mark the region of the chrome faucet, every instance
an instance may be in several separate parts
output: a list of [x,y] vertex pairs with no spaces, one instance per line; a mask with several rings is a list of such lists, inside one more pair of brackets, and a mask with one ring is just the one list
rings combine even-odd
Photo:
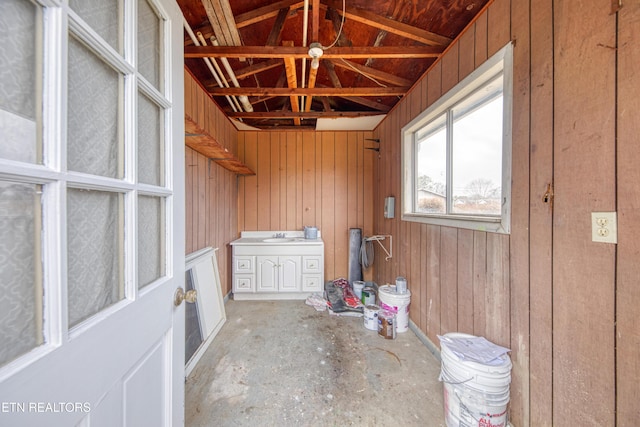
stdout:
[[286,237],[285,233],[276,233],[272,236],[275,238],[284,238]]

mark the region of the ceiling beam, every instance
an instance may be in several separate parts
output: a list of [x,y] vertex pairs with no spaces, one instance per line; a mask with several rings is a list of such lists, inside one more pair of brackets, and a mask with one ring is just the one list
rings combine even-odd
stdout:
[[[291,57],[285,57],[284,60],[285,69],[287,78],[288,88],[291,89],[297,89],[297,76],[296,72],[295,59]],[[289,95],[290,100],[291,108],[293,112],[299,112],[300,110],[298,99],[298,96],[294,94]],[[292,47],[294,43],[293,41],[282,41],[283,46]],[[297,127],[301,124],[300,117],[294,117],[294,123]]]
[[[241,69],[235,70],[234,74],[235,74],[237,79],[241,80],[256,74],[275,68],[282,67],[283,63],[282,59],[269,59],[269,60],[257,63],[247,67]],[[209,88],[218,87],[217,83],[212,79],[208,79],[204,84],[205,87]]]
[[[447,46],[451,43],[452,39],[391,19],[383,17],[365,9],[346,7],[345,18],[352,20],[411,39],[427,45],[438,46]],[[336,0],[322,0],[322,6],[334,8],[340,14],[342,14],[342,1]]]
[[281,36],[282,31],[287,17],[291,8],[286,7],[279,10],[277,17],[271,30],[265,45],[270,46],[276,46],[280,44]]
[[282,0],[267,6],[262,7],[255,9],[252,11],[237,15],[235,18],[236,26],[239,29],[270,18],[277,16],[280,10],[284,8],[290,8],[295,9],[302,6],[304,2],[296,0]]
[[[231,58],[291,58],[296,59],[309,58],[308,47],[264,46],[184,46],[184,58],[222,57]],[[323,52],[322,59],[353,58],[438,58],[443,51],[444,47],[424,46],[383,46],[379,47],[334,47]]]
[[243,95],[250,96],[283,96],[287,97],[298,96],[335,96],[342,97],[359,96],[368,97],[403,96],[409,89],[409,87],[358,87],[336,88],[325,87],[305,88],[284,88],[262,87],[232,87],[228,88],[213,88],[208,93],[213,96],[239,96]]
[[227,113],[227,117],[250,119],[285,119],[298,118],[305,119],[328,118],[352,118],[372,116],[384,114],[378,111],[369,112],[349,111],[319,111],[303,112],[281,111],[275,111],[271,112],[231,112]]
[[334,66],[346,69],[372,77],[378,80],[386,82],[398,86],[411,86],[413,82],[395,75],[381,71],[371,67],[366,66],[350,61],[344,59],[338,60],[332,59],[331,62]]

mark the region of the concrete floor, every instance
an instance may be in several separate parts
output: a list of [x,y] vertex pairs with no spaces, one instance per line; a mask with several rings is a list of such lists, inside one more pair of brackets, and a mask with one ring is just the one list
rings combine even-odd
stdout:
[[230,301],[225,306],[228,320],[186,381],[186,426],[345,426],[349,425],[364,426],[403,425],[410,426],[444,426],[442,386],[438,381],[440,363],[410,329],[393,340],[384,340],[375,332],[364,328],[362,318],[329,316],[328,312],[317,312],[302,301]]

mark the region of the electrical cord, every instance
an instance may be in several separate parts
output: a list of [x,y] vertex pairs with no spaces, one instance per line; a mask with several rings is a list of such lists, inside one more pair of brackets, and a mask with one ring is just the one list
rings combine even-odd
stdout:
[[343,27],[345,20],[346,4],[346,0],[343,0],[343,7],[341,23],[339,30],[337,34],[336,38],[333,43],[326,47],[322,45],[322,49],[325,50],[332,48],[338,41],[342,32]]
[[362,267],[366,269],[373,264],[374,260],[374,252],[373,241],[363,238],[360,250],[360,255],[361,263]]

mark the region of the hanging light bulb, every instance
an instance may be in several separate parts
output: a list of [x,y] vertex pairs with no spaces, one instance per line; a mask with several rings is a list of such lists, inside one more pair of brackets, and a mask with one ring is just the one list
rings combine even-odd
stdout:
[[322,46],[320,43],[316,42],[310,44],[310,48],[308,52],[309,56],[312,58],[311,67],[315,69],[319,68],[319,58],[323,55],[323,51]]

